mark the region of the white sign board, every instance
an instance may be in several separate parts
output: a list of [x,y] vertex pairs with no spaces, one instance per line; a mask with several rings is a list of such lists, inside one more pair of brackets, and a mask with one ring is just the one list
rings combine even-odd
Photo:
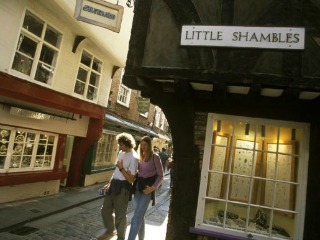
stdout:
[[119,5],[113,4],[100,0],[77,0],[76,4],[75,13],[74,15],[76,19],[85,22],[102,27],[106,28],[115,32],[120,32],[120,28],[122,20],[123,12],[124,11],[123,7]]
[[305,29],[303,28],[268,27],[250,27],[228,26],[209,26],[187,25],[182,27],[181,38],[181,45],[188,46],[202,46],[225,47],[257,48],[284,49],[304,49],[305,45]]

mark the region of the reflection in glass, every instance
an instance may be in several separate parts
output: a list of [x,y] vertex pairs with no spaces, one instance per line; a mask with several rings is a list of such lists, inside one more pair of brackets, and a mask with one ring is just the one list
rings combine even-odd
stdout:
[[45,41],[58,48],[60,47],[60,43],[61,41],[62,35],[59,33],[54,29],[50,26],[48,26],[46,30],[45,36],[44,39]]
[[34,34],[39,37],[41,36],[43,29],[43,22],[37,18],[29,12],[27,10],[23,24],[23,28]]

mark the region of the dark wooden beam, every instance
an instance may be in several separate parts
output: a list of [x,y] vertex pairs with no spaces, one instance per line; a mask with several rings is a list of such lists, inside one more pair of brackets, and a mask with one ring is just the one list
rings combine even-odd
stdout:
[[263,87],[276,88],[296,88],[307,91],[320,91],[320,77],[298,76],[291,76],[267,74],[263,74],[251,73],[245,74],[230,72],[223,73],[204,69],[198,70],[193,69],[171,68],[127,68],[124,83],[129,86],[135,89],[140,89],[132,78],[138,77],[144,78],[148,81],[153,81],[153,79],[166,80],[181,80],[200,83],[205,83],[209,84],[220,83],[222,82],[228,85],[250,86],[254,84],[259,84]]

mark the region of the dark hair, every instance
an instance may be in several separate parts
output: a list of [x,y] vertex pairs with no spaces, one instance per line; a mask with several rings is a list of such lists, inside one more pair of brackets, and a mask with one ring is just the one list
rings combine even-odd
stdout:
[[127,133],[121,133],[116,136],[116,140],[117,140],[119,145],[120,143],[124,144],[126,147],[133,148],[136,146],[136,143],[132,135]]
[[163,146],[162,151],[166,151],[166,147],[165,149]]

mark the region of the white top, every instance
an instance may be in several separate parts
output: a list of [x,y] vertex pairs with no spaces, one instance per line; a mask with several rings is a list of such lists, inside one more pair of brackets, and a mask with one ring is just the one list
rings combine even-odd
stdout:
[[[120,151],[118,155],[118,161],[123,161],[123,167],[126,171],[130,170],[131,174],[134,175],[137,173],[138,167],[138,154],[133,150],[129,152],[126,152]],[[117,166],[113,174],[113,178],[115,179],[122,180],[126,180],[122,173],[120,171],[118,167]]]

